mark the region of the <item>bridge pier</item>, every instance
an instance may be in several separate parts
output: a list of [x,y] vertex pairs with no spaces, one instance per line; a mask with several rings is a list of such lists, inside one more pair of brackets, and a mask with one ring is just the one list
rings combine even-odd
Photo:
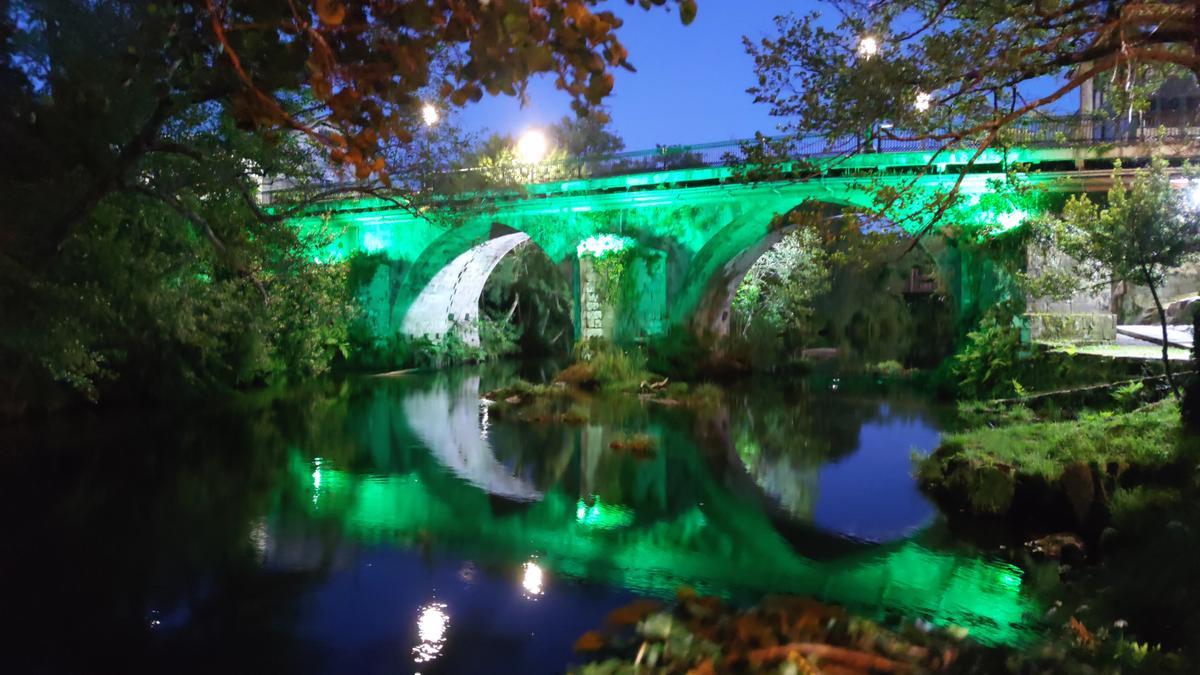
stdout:
[[635,255],[629,254],[606,259],[588,255],[576,256],[577,283],[573,285],[577,290],[577,338],[601,338],[621,344],[629,344],[648,337],[664,333],[668,326],[667,256],[664,252],[653,249],[638,248]]

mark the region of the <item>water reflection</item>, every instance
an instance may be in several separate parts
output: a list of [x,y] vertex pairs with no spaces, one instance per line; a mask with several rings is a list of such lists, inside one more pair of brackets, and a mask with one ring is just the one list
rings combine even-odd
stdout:
[[521,501],[535,501],[541,498],[541,493],[523,479],[508,472],[493,456],[486,433],[487,426],[486,407],[482,407],[481,413],[479,377],[470,375],[453,386],[445,382],[440,386],[412,392],[402,400],[403,414],[424,446],[432,452],[437,460],[459,477],[493,495]]
[[[525,424],[482,414],[478,392],[504,383],[505,373],[472,372],[363,382],[249,412],[131,421],[98,429],[75,423],[7,443],[27,450],[25,461],[3,460],[9,488],[0,495],[7,513],[17,514],[0,560],[6,605],[30,630],[13,635],[27,650],[16,655],[17,672],[103,670],[326,672],[494,672],[500,663],[513,672],[560,672],[575,638],[635,594],[671,596],[680,584],[738,599],[788,592],[817,595],[873,615],[913,615],[936,623],[963,625],[984,642],[1021,642],[1038,614],[1017,568],[935,546],[936,531],[921,529],[931,514],[908,478],[908,451],[934,443],[936,424],[916,399],[854,397],[845,382],[836,394],[747,387],[700,414],[628,398],[591,403],[585,425]],[[892,543],[850,547],[834,557],[816,557],[813,544],[845,534]],[[654,451],[639,455],[620,449],[620,439],[652,438]]]
[[788,392],[750,385],[727,395],[729,433],[724,441],[735,467],[743,469],[754,484],[790,519],[812,523],[820,529],[853,538],[878,542],[905,538],[929,523],[936,512],[911,479],[911,452],[926,452],[937,446],[939,436],[934,415],[919,397],[894,391],[886,400],[836,389],[836,380],[828,391],[813,392],[802,388]]
[[444,603],[430,603],[421,608],[417,621],[418,635],[420,643],[413,648],[414,660],[417,664],[426,663],[436,658],[441,653],[449,623],[449,616],[446,611],[447,607]]
[[[490,418],[486,438],[477,408],[481,379],[441,375],[370,388],[362,405],[348,411],[348,429],[370,429],[384,423],[369,416],[400,410],[409,435],[397,434],[368,454],[387,458],[389,464],[336,473],[345,491],[335,499],[339,510],[280,512],[275,521],[284,529],[298,532],[331,518],[344,539],[428,547],[495,566],[516,566],[525,595],[539,594],[543,571],[666,597],[683,584],[726,595],[750,597],[775,592],[814,594],[874,612],[902,612],[945,624],[967,624],[983,641],[1019,641],[1030,609],[1017,568],[930,549],[915,539],[899,539],[928,523],[933,511],[917,492],[909,472],[909,451],[936,443],[936,430],[916,400],[814,397],[749,390],[732,393],[725,405],[702,416],[628,399],[592,402],[587,425],[533,424]],[[817,561],[806,546],[844,534],[874,540],[897,539],[894,546],[839,549],[841,556]],[[622,452],[614,441],[634,434],[654,438],[657,448],[648,458]]]
[[530,561],[524,564],[522,579],[522,585],[526,593],[530,596],[540,596],[543,592],[543,570],[536,562]]

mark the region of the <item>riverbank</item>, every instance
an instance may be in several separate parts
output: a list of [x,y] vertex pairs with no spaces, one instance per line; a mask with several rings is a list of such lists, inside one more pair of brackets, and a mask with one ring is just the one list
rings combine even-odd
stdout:
[[944,437],[941,447],[918,463],[917,474],[922,488],[937,500],[948,515],[964,514],[975,517],[1004,519],[1022,534],[1039,535],[1068,528],[1094,537],[1111,524],[1113,494],[1147,484],[1176,483],[1200,457],[1200,444],[1182,432],[1177,403],[1162,400],[1127,412],[1079,412],[1072,420],[1044,421],[1020,406],[976,416],[977,427]]
[[1194,563],[1200,544],[1200,442],[1183,431],[1177,403],[1169,399],[1122,411],[1080,412],[1070,419],[1048,420],[1020,406],[970,410],[973,428],[944,436],[941,447],[918,463],[917,474],[923,490],[932,496],[960,533],[989,528],[1004,533],[992,543],[1037,581],[1037,594],[1050,609],[1046,619],[1077,652],[1070,661],[1079,672],[1108,672],[1084,669],[1107,663],[1122,664],[1114,672],[1191,672],[1200,661],[1200,596],[1200,569]]

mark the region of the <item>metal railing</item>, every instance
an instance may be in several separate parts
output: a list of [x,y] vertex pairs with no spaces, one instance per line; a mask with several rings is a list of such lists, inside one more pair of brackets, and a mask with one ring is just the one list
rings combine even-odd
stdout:
[[[884,128],[838,138],[817,136],[789,139],[764,137],[693,145],[660,146],[650,149],[595,156],[574,157],[528,165],[459,169],[425,177],[421,184],[428,191],[447,194],[515,188],[520,185],[608,177],[675,170],[736,165],[753,144],[781,144],[783,153],[774,152],[775,160],[800,162],[856,155],[938,151],[943,149],[977,149],[980,139],[960,139],[947,148],[945,140],[925,137],[908,139],[902,131]],[[1006,128],[997,146],[1028,148],[1071,147],[1200,141],[1200,112],[1161,112],[1127,119],[1082,115],[1029,117]],[[316,192],[337,194],[342,187],[345,194],[362,193],[362,184],[331,182],[319,185],[265,184],[258,194],[265,204],[288,201],[288,196],[298,197]]]

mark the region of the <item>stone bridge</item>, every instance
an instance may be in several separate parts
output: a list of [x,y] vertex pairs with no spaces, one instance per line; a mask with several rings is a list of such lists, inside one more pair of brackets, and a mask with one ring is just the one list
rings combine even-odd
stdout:
[[[879,190],[914,185],[907,212],[885,213],[911,232],[924,226],[919,197],[949,189],[959,177],[957,167],[972,165],[959,188],[970,208],[961,211],[975,225],[996,232],[1020,225],[1030,209],[990,194],[1009,166],[1030,166],[1027,181],[1044,185],[1044,193],[1106,189],[1113,159],[1145,159],[1151,152],[1146,144],[1063,144],[1059,135],[1055,143],[1030,143],[1039,147],[986,151],[972,163],[973,150],[936,153],[920,149],[810,158],[816,178],[747,182],[737,169],[720,164],[709,166],[693,153],[696,166],[598,176],[594,167],[579,165],[590,177],[534,183],[486,199],[487,206],[410,210],[384,199],[344,199],[320,204],[294,220],[303,228],[326,228],[337,240],[316,254],[318,260],[335,260],[357,253],[383,254],[377,270],[362,292],[372,329],[380,338],[400,334],[438,339],[456,331],[469,343],[478,343],[479,299],[489,275],[504,256],[525,241],[532,241],[561,269],[573,292],[575,337],[605,336],[623,343],[662,333],[674,326],[717,335],[727,333],[730,301],[742,277],[757,258],[786,232],[777,219],[803,205],[875,211]],[[951,240],[935,234],[920,241],[938,266],[940,279],[960,309],[991,302],[996,283]],[[626,245],[637,253],[626,258],[617,285],[604,283],[597,261]]]

